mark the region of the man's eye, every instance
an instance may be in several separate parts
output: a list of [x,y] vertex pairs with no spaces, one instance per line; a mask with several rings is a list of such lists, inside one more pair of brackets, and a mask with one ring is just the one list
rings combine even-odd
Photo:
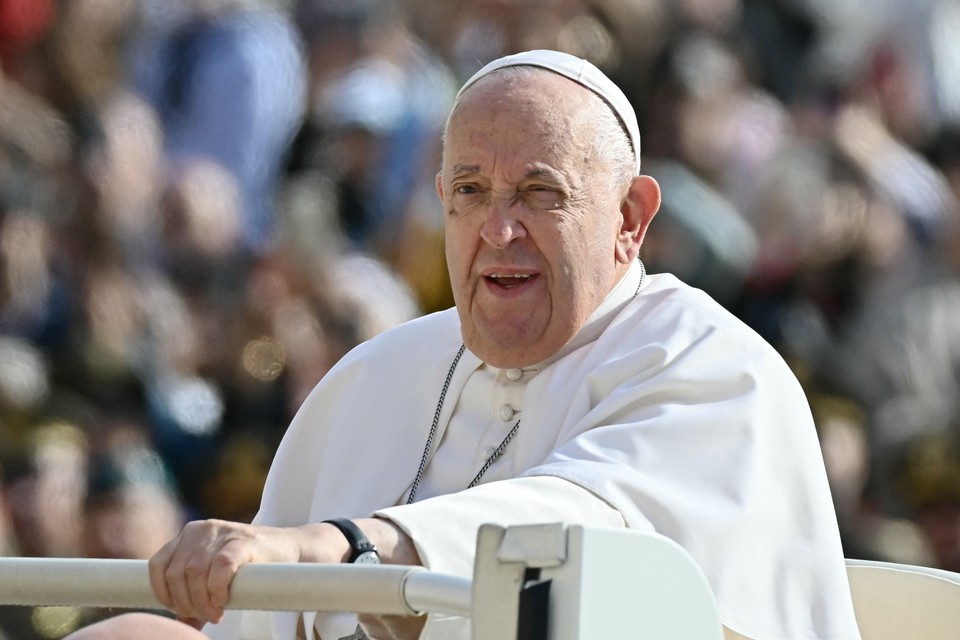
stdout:
[[537,186],[529,188],[525,192],[526,198],[530,201],[540,206],[547,206],[552,207],[559,206],[563,200],[563,196],[557,189],[544,186]]
[[455,193],[463,195],[473,194],[478,192],[478,189],[473,185],[457,185],[454,189]]

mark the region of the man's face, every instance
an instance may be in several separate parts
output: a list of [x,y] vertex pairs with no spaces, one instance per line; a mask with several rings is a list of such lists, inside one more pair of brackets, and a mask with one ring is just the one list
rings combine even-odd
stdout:
[[446,254],[465,344],[486,362],[500,368],[532,365],[552,355],[573,337],[626,270],[636,252],[625,246],[640,239],[624,239],[622,207],[629,210],[626,184],[616,184],[608,162],[597,159],[591,145],[594,128],[589,119],[595,108],[587,90],[567,79],[551,73],[537,73],[521,79],[495,74],[480,80],[463,95],[449,123],[437,187],[445,209]]

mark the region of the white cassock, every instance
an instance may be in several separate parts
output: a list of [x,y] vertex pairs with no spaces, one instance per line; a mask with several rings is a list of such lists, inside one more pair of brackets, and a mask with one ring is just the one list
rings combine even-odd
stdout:
[[[303,404],[279,448],[265,488],[257,523],[289,527],[333,517],[364,517],[374,513],[391,519],[413,537],[426,567],[441,572],[471,577],[477,528],[484,523],[508,524],[562,522],[654,530],[677,541],[697,560],[713,588],[724,625],[752,639],[858,639],[835,516],[812,418],[801,386],[779,355],[750,329],[703,293],[668,275],[647,276],[639,295],[633,296],[642,277],[639,264],[628,273],[570,344],[549,361],[519,371],[492,369],[467,350],[451,377],[428,465],[413,504],[403,504],[418,469],[444,381],[462,341],[457,313],[452,309],[408,322],[357,347],[330,371]],[[469,639],[469,625],[464,619],[430,616],[422,639]],[[354,630],[353,616],[320,614],[315,624],[324,640],[332,640]],[[522,422],[513,440],[475,488],[464,489],[518,419]],[[222,624],[204,629],[212,638],[240,639],[241,613],[229,611]],[[271,615],[274,640],[293,639],[296,614]]]

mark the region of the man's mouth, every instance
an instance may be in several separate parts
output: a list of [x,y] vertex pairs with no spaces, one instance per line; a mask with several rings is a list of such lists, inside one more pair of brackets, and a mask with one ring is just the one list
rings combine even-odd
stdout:
[[531,274],[523,274],[519,273],[511,274],[506,274],[495,273],[484,276],[488,281],[508,289],[518,286],[527,282],[531,276]]

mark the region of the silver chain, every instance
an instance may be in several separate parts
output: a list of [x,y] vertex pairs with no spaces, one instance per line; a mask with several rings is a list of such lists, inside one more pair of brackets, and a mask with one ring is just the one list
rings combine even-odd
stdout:
[[[418,470],[409,492],[406,504],[413,503],[423,475],[427,466],[432,446],[439,424],[439,420],[446,395],[456,368],[465,350],[465,345],[461,345],[448,371],[439,399]],[[517,420],[510,431],[486,460],[477,474],[466,488],[475,487],[487,471],[505,451],[510,442],[518,432],[521,420]]]
[[518,419],[504,439],[487,459],[475,477],[470,483],[467,488],[471,488],[477,485],[482,477],[490,467],[503,453],[510,442],[519,430],[520,420]]
[[438,426],[442,408],[448,390],[454,373],[459,362],[465,350],[465,345],[461,345],[448,371],[445,381],[443,385],[422,456],[419,467],[409,493],[407,501],[407,505],[413,502],[421,480],[427,465],[432,445]]

